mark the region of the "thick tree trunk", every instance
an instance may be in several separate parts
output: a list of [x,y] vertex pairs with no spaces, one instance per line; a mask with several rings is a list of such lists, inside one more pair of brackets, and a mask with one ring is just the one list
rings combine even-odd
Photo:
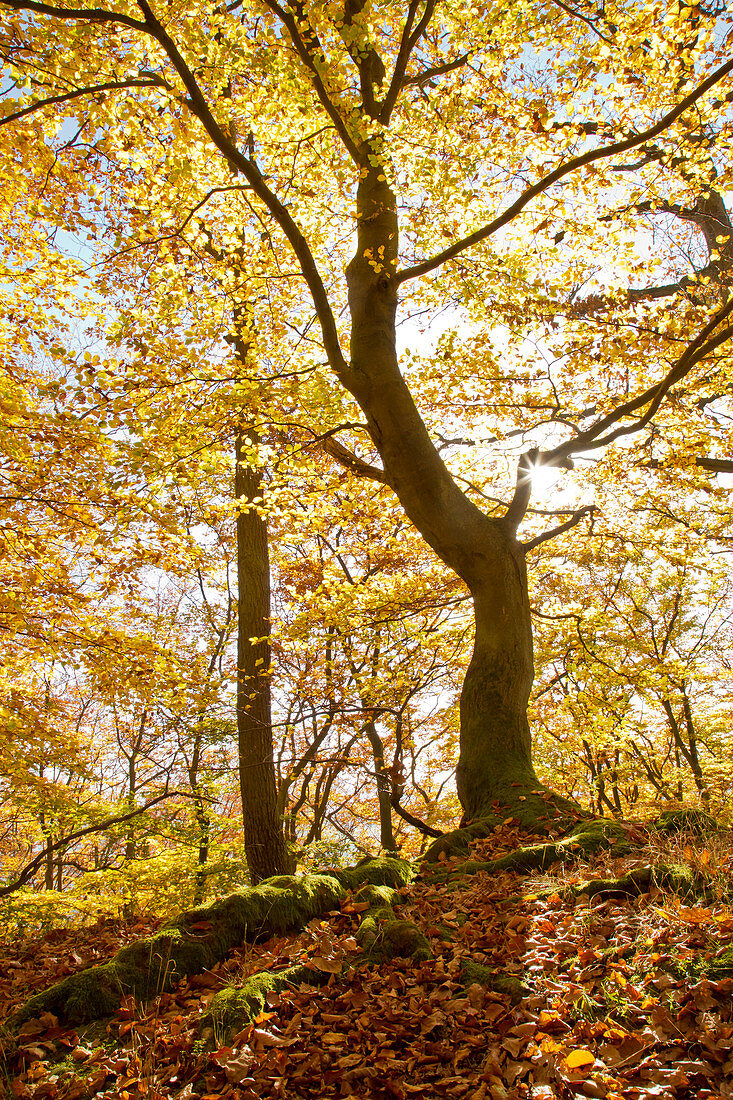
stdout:
[[497,523],[484,547],[486,556],[485,577],[481,583],[472,585],[476,622],[474,649],[462,689],[460,712],[461,717],[460,754],[457,770],[457,790],[467,818],[473,818],[491,809],[492,801],[507,806],[515,801],[514,795],[539,787],[531,760],[531,740],[527,716],[527,706],[534,673],[531,624],[524,553],[511,532]]
[[[290,866],[280,815],[278,811],[272,735],[270,673],[270,571],[266,520],[256,509],[251,507],[237,514],[238,618],[237,719],[240,786],[242,801],[246,856],[253,884],[273,875],[288,873]],[[245,452],[247,438],[241,430],[236,437],[236,461],[235,492],[237,500],[244,505],[262,497],[262,476],[248,464]]]

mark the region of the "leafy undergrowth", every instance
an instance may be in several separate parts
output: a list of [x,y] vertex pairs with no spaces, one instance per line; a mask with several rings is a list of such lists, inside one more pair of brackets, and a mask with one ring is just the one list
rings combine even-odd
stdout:
[[[127,1000],[114,1018],[76,1030],[61,1027],[51,1014],[25,1024],[7,1058],[6,1081],[11,1097],[55,1100],[100,1097],[128,1100],[251,1100],[262,1097],[305,1098],[354,1096],[384,1100],[407,1100],[411,1097],[505,1100],[589,1097],[631,1100],[733,1097],[733,949],[733,899],[730,895],[733,847],[729,833],[705,839],[678,836],[664,841],[632,828],[633,855],[620,859],[607,852],[588,862],[556,867],[542,877],[509,873],[458,875],[438,884],[428,873],[403,890],[397,916],[415,921],[429,940],[435,958],[422,962],[401,958],[365,965],[355,934],[363,904],[349,900],[299,933],[241,947],[210,971],[191,979],[144,1007]],[[107,958],[124,943],[151,929],[111,922],[83,932],[50,933],[40,943],[15,945],[0,956],[0,1013],[7,1017],[30,995],[76,969]],[[234,1036],[215,1035],[201,1024],[215,991],[263,970],[280,969],[303,963],[329,977],[327,985],[295,987],[269,994],[265,1012]],[[617,878],[637,868],[662,863],[690,867],[706,889],[704,901],[654,889],[631,898],[609,888],[591,897],[578,891],[584,881]],[[509,823],[472,846],[472,859],[490,860],[528,842]],[[478,981],[482,966],[521,982],[521,1001]],[[464,856],[439,864],[442,872],[466,862]]]

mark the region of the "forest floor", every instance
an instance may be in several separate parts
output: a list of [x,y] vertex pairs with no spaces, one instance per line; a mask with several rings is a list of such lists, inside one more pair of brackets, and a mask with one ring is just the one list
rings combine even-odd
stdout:
[[[558,865],[545,875],[485,874],[457,875],[439,883],[427,872],[402,891],[398,917],[414,921],[428,938],[435,958],[422,962],[402,958],[364,966],[355,936],[360,906],[348,900],[301,932],[234,949],[225,961],[142,1007],[129,999],[113,1018],[75,1029],[63,1028],[50,1013],[24,1024],[0,1082],[11,1097],[38,1100],[79,1100],[94,1097],[122,1100],[234,1100],[363,1097],[378,1100],[409,1100],[414,1097],[484,1100],[542,1100],[586,1097],[616,1100],[733,1098],[733,970],[707,972],[712,959],[733,942],[733,836],[725,831],[711,836],[661,838],[639,827],[630,828],[634,854],[620,859],[604,852],[589,861]],[[70,973],[110,957],[125,943],[148,933],[155,924],[107,921],[86,930],[62,930],[0,948],[0,1018],[9,1016],[28,997]],[[199,1028],[214,991],[257,972],[300,962],[330,975],[327,986],[290,988],[269,996],[267,1010],[236,1035],[224,1037]],[[709,891],[704,903],[654,889],[633,899],[614,893],[572,896],[570,887],[595,878],[622,875],[633,868],[660,861],[686,864],[707,877]],[[524,986],[519,1002],[464,976],[467,959],[514,975]],[[472,847],[472,858],[484,860],[502,855],[529,841],[509,823]],[[432,866],[442,873],[465,861],[465,856]]]

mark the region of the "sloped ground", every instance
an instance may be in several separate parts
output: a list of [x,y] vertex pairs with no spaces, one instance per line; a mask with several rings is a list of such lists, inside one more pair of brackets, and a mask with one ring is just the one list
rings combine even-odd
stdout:
[[[225,961],[142,1007],[128,999],[113,1018],[79,1029],[62,1028],[51,1014],[26,1022],[7,1060],[6,1083],[11,1097],[68,1100],[95,1097],[156,1100],[359,1097],[398,1100],[412,1097],[504,1100],[591,1097],[631,1100],[733,1097],[733,946],[733,899],[730,895],[733,855],[730,833],[666,839],[631,829],[632,855],[621,858],[605,852],[582,864],[571,859],[540,876],[500,872],[455,873],[467,857],[439,862],[402,891],[397,916],[416,922],[429,941],[434,957],[420,963],[404,957],[366,965],[355,935],[366,903],[349,899],[301,932],[234,949]],[[41,942],[15,944],[0,955],[0,1015],[9,1016],[27,997],[74,970],[111,956],[123,943],[150,931],[150,927],[106,924],[85,932],[52,933]],[[323,975],[328,985],[299,985],[268,995],[265,1012],[231,1036],[207,1026],[207,1008],[216,990],[264,970],[280,969],[302,963]],[[592,896],[581,891],[584,881],[612,878],[661,862],[691,868],[707,893],[682,897],[656,887],[632,898],[607,885]],[[497,858],[529,842],[508,823],[471,847],[474,862]]]

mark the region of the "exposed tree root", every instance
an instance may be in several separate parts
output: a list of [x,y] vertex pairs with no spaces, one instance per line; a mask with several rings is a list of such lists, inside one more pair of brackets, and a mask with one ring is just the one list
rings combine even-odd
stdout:
[[490,812],[478,819],[462,824],[460,828],[445,834],[428,846],[423,858],[426,862],[436,862],[442,853],[449,857],[468,853],[472,841],[488,837],[495,829],[499,828],[510,818],[525,831],[542,835],[555,835],[590,819],[577,805],[571,803],[545,788],[529,789],[517,786],[516,790],[500,804],[495,802]]
[[[399,898],[399,891],[387,885],[367,883],[354,896],[355,902],[368,903],[369,908],[362,913],[356,937],[365,953],[359,958],[348,962],[362,965],[397,957],[411,957],[417,962],[432,958],[432,952],[428,940],[413,922],[396,918],[393,905]],[[212,999],[207,1013],[201,1020],[202,1037],[216,1036],[217,1041],[225,1039],[255,1020],[265,1007],[267,994],[272,991],[279,992],[286,987],[304,984],[318,986],[328,981],[331,975],[302,965],[276,971],[264,971],[252,976],[239,986],[230,986],[216,993]]]
[[263,971],[253,975],[240,985],[226,987],[214,994],[207,1012],[201,1019],[199,1027],[203,1039],[214,1037],[217,1042],[222,1041],[255,1020],[265,1010],[268,992],[279,992],[289,986],[304,984],[315,986],[324,985],[332,976],[304,965],[300,965],[277,971]]
[[304,876],[281,876],[269,879],[255,887],[230,894],[208,906],[186,912],[160,929],[156,934],[128,945],[107,963],[78,972],[31,999],[18,1011],[9,1023],[14,1029],[30,1018],[47,1011],[70,1023],[90,1021],[114,1013],[125,995],[132,994],[139,1000],[146,1000],[168,988],[180,978],[201,972],[225,957],[231,948],[246,940],[255,940],[303,926],[310,920],[339,905],[348,891],[366,882],[395,886],[407,884],[415,871],[407,861],[389,858],[364,860],[354,868]]
[[630,872],[617,878],[605,879],[596,879],[569,887],[562,894],[578,897],[582,895],[593,897],[600,895],[607,896],[621,895],[631,897],[639,896],[655,888],[669,891],[683,897],[705,897],[705,883],[686,866],[678,865],[657,864],[636,868]]
[[568,835],[559,840],[545,844],[524,847],[497,859],[488,861],[469,860],[446,871],[432,869],[427,872],[434,881],[444,881],[457,875],[477,873],[483,871],[490,873],[509,871],[520,873],[545,870],[553,864],[580,856],[585,857],[603,848],[611,848],[619,855],[630,850],[626,827],[614,820],[602,819],[582,822],[574,827]]
[[398,892],[384,887],[364,886],[356,896],[356,900],[369,903],[369,909],[363,912],[356,938],[366,953],[365,962],[381,961],[396,957],[412,957],[417,963],[432,958],[432,951],[427,939],[413,922],[397,918],[392,905]]

